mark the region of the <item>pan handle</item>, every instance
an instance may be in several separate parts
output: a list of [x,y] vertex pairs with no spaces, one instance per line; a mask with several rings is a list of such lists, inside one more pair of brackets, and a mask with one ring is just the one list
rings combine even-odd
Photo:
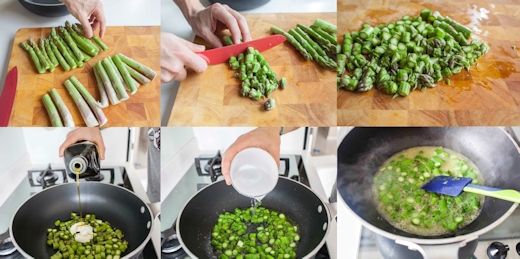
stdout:
[[466,246],[466,244],[478,238],[478,236],[474,236],[460,242],[453,243],[449,244],[435,245],[420,245],[410,241],[404,240],[398,240],[394,241],[398,244],[406,246],[413,251],[418,251],[422,255],[424,259],[450,259],[454,258],[454,255],[458,255],[459,249],[462,247]]
[[157,203],[149,203],[147,204],[149,207],[151,211],[154,218],[156,218],[160,216],[161,212],[161,203],[159,202],[155,202]]

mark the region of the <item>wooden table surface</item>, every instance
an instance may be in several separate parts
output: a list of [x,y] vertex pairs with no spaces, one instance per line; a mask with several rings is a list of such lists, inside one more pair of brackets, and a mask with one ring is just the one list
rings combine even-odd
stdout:
[[[285,90],[277,89],[269,96],[276,100],[276,107],[270,111],[266,111],[263,105],[266,99],[255,101],[240,95],[241,88],[239,79],[231,77],[237,72],[230,69],[229,64],[222,64],[209,66],[206,72],[199,74],[190,71],[186,80],[181,83],[168,123],[169,126],[311,126],[335,126],[337,121],[336,114],[336,85],[335,72],[323,69],[314,62],[304,60],[288,41],[262,53],[279,78],[286,77],[287,83]],[[297,23],[311,25],[317,17],[336,24],[336,13],[307,13],[305,14],[245,14],[253,39],[265,37],[270,35],[269,28],[274,25],[286,31],[296,27]],[[195,43],[203,43],[198,37]]]
[[[122,53],[140,62],[160,73],[160,26],[146,27],[119,27],[115,26],[106,28],[106,34],[102,40],[109,47],[109,51],[102,51],[95,57],[84,63],[84,67],[71,70],[66,72],[59,65],[53,73],[38,74],[27,52],[18,45],[22,41],[28,42],[29,37],[36,41],[41,37],[47,37],[51,28],[23,28],[16,33],[8,69],[17,66],[18,70],[18,84],[12,112],[10,118],[9,126],[51,126],[51,122],[41,99],[43,95],[53,88],[57,90],[72,114],[76,126],[86,126],[78,109],[62,83],[73,75],[83,84],[96,100],[100,99],[92,66],[98,61],[106,57]],[[160,74],[148,84],[140,86],[137,92],[128,99],[116,105],[110,105],[103,110],[109,121],[103,127],[124,126],[160,126]]]
[[[463,70],[460,74],[450,77],[451,85],[445,85],[444,80],[437,84],[437,88],[429,89],[423,92],[413,90],[407,98],[396,98],[374,89],[364,93],[339,90],[337,95],[338,125],[369,126],[418,126],[497,125],[520,125],[520,0],[468,0],[446,1],[422,0],[338,0],[338,35],[348,32],[360,30],[362,24],[367,23],[374,26],[384,23],[394,22],[404,15],[419,15],[420,10],[428,8],[434,11],[439,11],[442,16],[448,16],[473,30],[472,39],[477,38],[489,44],[491,50],[477,61],[478,65],[471,67],[470,72]],[[517,49],[511,47],[516,45]]]

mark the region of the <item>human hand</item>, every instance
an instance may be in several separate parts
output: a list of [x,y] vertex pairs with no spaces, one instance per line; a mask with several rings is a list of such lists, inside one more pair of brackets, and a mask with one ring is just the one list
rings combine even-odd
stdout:
[[69,11],[82,25],[86,38],[91,38],[94,34],[92,33],[100,27],[99,35],[101,38],[104,36],[106,25],[104,10],[101,1],[97,0],[59,0],[64,3]]
[[194,52],[200,52],[205,50],[205,46],[196,44],[189,42],[170,33],[161,32],[161,82],[168,82],[172,80],[181,81],[185,79],[187,75],[186,67],[192,68],[195,72],[200,73],[206,71],[208,65],[206,61]]
[[215,33],[227,29],[231,32],[233,42],[236,44],[240,43],[241,38],[245,42],[251,40],[250,32],[245,18],[239,13],[228,6],[217,3],[205,8],[200,4],[190,12],[186,17],[188,22],[196,34],[204,39],[214,47],[218,48],[223,46],[222,43]]
[[237,153],[244,149],[251,147],[255,147],[260,148],[266,151],[273,157],[276,162],[278,167],[280,166],[280,144],[281,142],[279,132],[280,134],[280,128],[272,128],[265,127],[261,128],[257,128],[249,132],[238,137],[236,141],[227,149],[223,155],[222,164],[222,173],[225,179],[227,185],[231,185],[230,170],[231,162]]
[[59,157],[63,157],[65,149],[78,141],[85,140],[92,142],[96,144],[98,148],[100,159],[103,160],[105,159],[105,147],[101,133],[99,128],[91,127],[82,127],[71,131],[67,134],[66,139],[59,149]]

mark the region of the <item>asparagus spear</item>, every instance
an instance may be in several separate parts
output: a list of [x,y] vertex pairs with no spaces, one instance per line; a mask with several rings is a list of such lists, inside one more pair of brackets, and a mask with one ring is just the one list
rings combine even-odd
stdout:
[[151,81],[147,77],[141,74],[137,71],[131,67],[129,66],[125,63],[123,63],[126,68],[130,74],[138,83],[143,85],[148,83]]
[[304,32],[308,34],[319,44],[329,52],[333,54],[336,54],[337,48],[336,50],[336,45],[331,43],[330,41],[322,37],[322,36],[312,29],[302,24],[297,23],[297,27],[301,28]]
[[51,30],[51,36],[53,40],[54,45],[57,47],[67,62],[69,64],[71,69],[75,69],[77,67],[77,63],[75,61],[72,57],[72,56],[71,52],[70,54],[67,48],[60,39],[58,35],[55,32],[53,27]]
[[59,31],[62,37],[72,50],[74,55],[75,55],[77,60],[83,60],[84,58],[83,54],[78,47],[78,46],[69,33],[65,28],[61,27],[59,27]]
[[64,82],[65,86],[74,101],[80,112],[85,123],[86,123],[87,127],[92,127],[97,126],[100,124],[99,123],[87,104],[76,88],[69,79]]
[[[105,51],[109,49],[101,40],[100,38],[95,35],[93,35],[92,37],[92,41],[93,39],[95,43]],[[73,29],[79,34],[86,39],[89,39],[82,35],[83,34],[84,34],[83,28],[81,24],[77,23],[73,25]],[[97,51],[99,51],[99,48],[97,48]],[[80,29],[77,28],[79,27]],[[80,30],[81,28],[81,32]]]
[[42,99],[42,100],[47,111],[49,117],[51,121],[52,126],[59,127],[63,127],[63,125],[57,110],[49,95],[50,94],[45,94]]
[[100,96],[100,99],[99,104],[100,108],[104,108],[108,107],[108,99],[107,94],[105,90],[103,82],[100,75],[99,74],[98,70],[95,67],[97,65],[94,65],[94,74],[96,79],[96,82]]
[[229,46],[234,44],[233,41],[230,36],[226,35],[223,38],[223,42],[225,46]]
[[98,61],[94,66],[94,69],[100,77],[101,81],[102,81],[107,95],[109,100],[112,105],[116,105],[120,102],[113,87],[110,79],[108,75],[103,66],[102,61]]
[[53,72],[56,66],[50,59],[47,53],[43,39],[44,38],[40,38],[39,45],[40,43],[40,47],[39,47],[42,53],[45,58],[46,61],[49,65],[49,71],[52,72]]
[[312,60],[313,58],[312,56],[293,36],[277,27],[273,26],[270,29],[271,32],[275,34],[279,34],[285,36],[290,43],[295,47],[306,60]]
[[70,55],[74,60],[77,65],[77,67],[83,67],[83,59],[78,59],[76,55],[74,53],[70,46],[64,41],[63,37],[59,36],[58,35],[58,40],[64,45]]
[[332,34],[337,32],[337,26],[333,24],[326,21],[320,19],[316,19],[313,25],[314,26],[320,28],[325,31]]
[[31,46],[27,45],[25,42],[20,42],[20,46],[26,50],[29,54],[30,55],[33,62],[34,63],[37,70],[39,74],[45,73],[45,69],[41,66],[41,64],[37,55]]
[[122,54],[119,54],[120,57],[122,61],[138,71],[142,74],[149,78],[151,80],[153,80],[157,74],[156,72],[142,64]]
[[49,44],[48,39],[46,39],[40,38],[40,44],[44,47],[49,58],[52,64],[56,67],[60,64],[59,63],[53,51],[52,50],[51,46]]
[[117,68],[113,67],[111,61],[110,63],[109,58],[105,58],[102,62],[104,68],[107,73],[111,83],[115,90],[118,96],[119,100],[125,100],[129,98],[117,74],[116,73]]
[[36,53],[37,56],[40,62],[41,66],[45,69],[49,69],[50,67],[49,63],[46,60],[44,56],[37,45],[36,44],[32,39],[33,38],[29,38],[29,43],[30,45]]
[[65,127],[73,127],[75,126],[72,115],[55,88],[54,88],[50,90],[50,95],[52,98],[57,107],[65,125]]
[[99,50],[96,50],[96,46],[89,40],[87,40],[81,37],[72,28],[68,20],[65,24],[66,28],[66,32],[73,38],[79,48],[91,56],[95,56],[97,55]]
[[111,57],[109,57],[108,60],[111,64],[113,68],[114,67],[116,74],[121,82],[125,90],[129,90],[129,88],[125,81],[124,80],[121,73],[117,68],[117,67]]
[[75,76],[71,76],[70,80],[83,97],[94,113],[98,121],[100,126],[103,126],[108,120],[102,110],[100,106],[101,106],[86,89],[81,83]]
[[[72,24],[71,26],[74,31],[80,37],[89,43],[96,51],[96,53],[99,53],[100,49],[97,45],[92,42],[92,40],[84,36],[84,32],[78,28],[77,24]],[[102,50],[108,50],[108,47],[105,46],[107,45],[102,44],[107,48],[105,49]],[[80,25],[81,27],[81,24]]]
[[336,63],[333,59],[329,58],[323,49],[313,40],[300,28],[295,28],[293,34],[296,33],[295,38],[299,41],[305,40],[310,45],[306,45],[302,44],[306,49],[310,47],[311,48],[315,50],[316,51],[309,50],[309,54],[310,52],[313,56],[313,59],[321,66],[328,69],[336,69],[337,64]]
[[59,62],[59,63],[65,71],[69,71],[71,68],[58,49],[54,43],[54,41],[50,39],[47,39],[47,42],[50,46],[55,56]]
[[320,28],[313,25],[312,24],[310,28],[312,29],[321,36],[327,40],[331,43],[335,45],[339,45],[338,44],[336,37],[330,34],[329,34]]
[[134,84],[134,82],[128,71],[121,60],[121,58],[117,55],[116,55],[112,57],[112,61],[113,61],[120,72],[126,84],[129,88],[132,95],[136,93],[137,89],[137,88]]

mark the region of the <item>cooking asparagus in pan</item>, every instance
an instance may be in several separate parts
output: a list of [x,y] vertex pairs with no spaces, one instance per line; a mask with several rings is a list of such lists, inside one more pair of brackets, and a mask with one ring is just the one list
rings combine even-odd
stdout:
[[360,30],[344,34],[341,52],[337,58],[337,80],[338,88],[350,91],[365,92],[375,88],[395,97],[400,96],[408,96],[412,90],[418,89],[422,91],[435,87],[437,83],[446,78],[446,85],[451,81],[447,78],[452,75],[460,73],[463,69],[470,71],[471,66],[475,64],[482,55],[488,52],[489,48],[487,44],[475,39],[470,42],[466,41],[471,37],[471,30],[448,17],[443,17],[437,12],[432,12],[428,9],[424,9],[415,17],[406,15],[394,23],[382,24],[375,27],[365,23]]

